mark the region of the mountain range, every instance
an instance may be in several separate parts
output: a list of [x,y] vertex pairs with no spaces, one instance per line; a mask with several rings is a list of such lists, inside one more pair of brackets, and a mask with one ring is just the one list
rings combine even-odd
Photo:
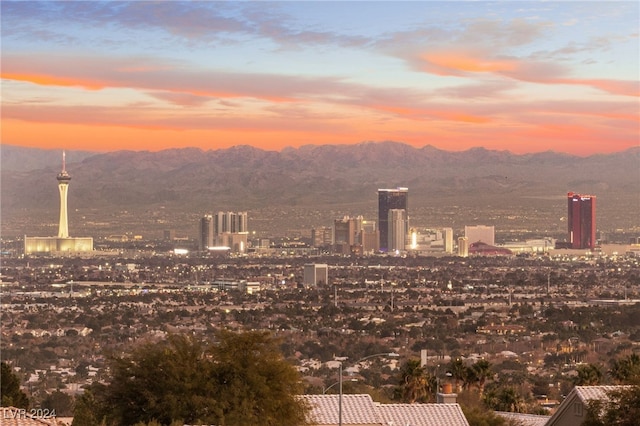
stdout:
[[[208,211],[298,207],[337,210],[349,206],[375,208],[377,188],[409,187],[412,206],[452,203],[472,206],[490,200],[507,205],[523,198],[553,198],[559,201],[570,191],[594,194],[610,202],[625,204],[636,212],[640,211],[640,146],[621,152],[581,157],[552,152],[519,155],[508,152],[476,148],[461,152],[446,151],[429,146],[418,148],[395,142],[366,142],[353,145],[314,145],[285,149],[279,152],[244,146],[205,151],[194,148],[172,149],[155,152],[141,151],[121,151],[102,153],[86,151],[66,151],[67,170],[72,177],[69,198],[70,207],[81,206],[108,212],[123,210],[144,212],[162,207],[173,211],[186,210],[200,213]],[[3,218],[13,218],[27,211],[58,210],[57,175],[61,168],[61,150],[48,150],[1,145],[1,210]]]

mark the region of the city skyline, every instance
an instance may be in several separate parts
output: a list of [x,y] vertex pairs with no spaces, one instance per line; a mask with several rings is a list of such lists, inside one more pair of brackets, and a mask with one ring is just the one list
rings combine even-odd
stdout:
[[2,2],[2,142],[20,146],[106,151],[123,149],[156,150],[193,146],[211,150],[244,144],[272,150],[311,144],[355,144],[364,141],[393,140],[419,147],[429,145],[456,152],[478,146],[521,153],[551,150],[579,155],[621,151],[638,145],[638,2],[371,2],[291,2],[275,3],[237,2]]

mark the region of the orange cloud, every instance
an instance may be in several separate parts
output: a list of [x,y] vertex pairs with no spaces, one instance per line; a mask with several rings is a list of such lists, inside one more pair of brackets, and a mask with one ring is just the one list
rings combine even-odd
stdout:
[[455,50],[445,51],[440,50],[422,54],[419,58],[417,66],[423,71],[442,76],[461,76],[474,73],[491,73],[507,77],[516,80],[533,83],[555,85],[559,84],[588,86],[614,95],[633,96],[640,96],[640,82],[635,80],[586,79],[565,77],[569,71],[566,67],[556,63],[531,61],[511,58],[507,59],[495,58],[484,52],[475,52]]
[[632,96],[636,97],[640,96],[640,81],[609,80],[603,79],[556,79],[554,80],[550,80],[551,83],[573,85],[583,85],[590,86],[599,90],[613,94],[627,96]]
[[426,71],[441,75],[456,75],[462,72],[472,73],[501,72],[514,71],[517,67],[516,61],[505,59],[494,59],[482,58],[469,52],[441,51],[436,51],[421,55],[421,59],[425,62],[424,67]]
[[3,79],[27,82],[40,85],[51,86],[56,86],[71,87],[75,86],[79,87],[83,87],[90,90],[99,90],[104,88],[108,85],[104,82],[100,82],[96,80],[81,80],[70,77],[40,74],[14,73],[6,72],[0,72],[1,79]]
[[472,114],[459,110],[432,109],[418,108],[412,108],[396,106],[374,105],[371,108],[381,111],[388,112],[411,119],[419,120],[428,117],[451,121],[481,124],[491,122],[490,118]]

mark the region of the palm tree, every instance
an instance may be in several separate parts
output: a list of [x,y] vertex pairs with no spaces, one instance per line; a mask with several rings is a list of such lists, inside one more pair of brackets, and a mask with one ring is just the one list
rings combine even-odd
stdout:
[[467,369],[464,363],[461,359],[457,358],[457,359],[451,361],[449,365],[448,371],[450,372],[452,377],[454,381],[454,387],[456,393],[460,391],[459,387],[461,382],[464,384],[466,384]]
[[411,403],[420,402],[424,402],[428,399],[431,389],[430,380],[424,368],[420,364],[420,360],[408,360],[402,370],[401,375],[402,399],[406,402]]
[[480,396],[482,397],[487,379],[491,377],[493,374],[491,370],[491,364],[487,360],[481,359],[468,368],[467,371],[470,377],[470,382],[476,382],[479,392]]

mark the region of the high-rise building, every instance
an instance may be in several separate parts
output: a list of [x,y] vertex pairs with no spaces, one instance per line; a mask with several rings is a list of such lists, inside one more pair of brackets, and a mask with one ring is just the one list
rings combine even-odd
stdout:
[[495,243],[495,226],[475,225],[477,226],[465,226],[465,236],[471,245],[471,243],[481,242],[493,246]]
[[235,215],[235,223],[234,230],[231,232],[243,233],[248,232],[248,213],[246,212],[237,212]]
[[333,233],[333,229],[330,227],[320,227],[316,228],[312,228],[311,233],[311,238],[313,247],[329,247],[332,243]]
[[167,241],[174,241],[176,238],[176,231],[173,229],[167,229],[169,230],[164,230],[163,235],[164,240]]
[[212,215],[205,215],[200,219],[199,236],[199,247],[200,251],[205,251],[214,246],[215,241],[214,236],[214,220]]
[[83,253],[88,254],[93,252],[93,238],[89,237],[69,237],[67,199],[69,184],[71,177],[66,170],[66,153],[63,151],[62,160],[62,170],[57,176],[60,200],[59,222],[58,237],[24,237],[24,255],[53,253],[62,254],[74,254]]
[[568,238],[572,249],[591,249],[595,248],[596,238],[596,197],[592,195],[583,195],[570,192],[567,194],[568,204]]
[[379,232],[377,229],[375,221],[368,221],[362,220],[361,225],[361,231],[358,237],[359,241],[362,246],[362,253],[375,253],[379,251]]
[[380,236],[380,241],[379,246],[380,250],[384,252],[389,251],[389,210],[396,209],[404,210],[407,218],[404,233],[405,236],[408,232],[408,188],[399,187],[395,189],[378,189],[378,228]]
[[227,212],[219,211],[212,217],[213,223],[213,245],[221,247],[228,247],[232,252],[239,253],[245,253],[248,248],[248,212]]
[[390,209],[388,213],[388,252],[403,251],[405,250],[407,231],[407,219],[406,210],[402,209]]
[[223,233],[241,233],[248,232],[248,216],[247,212],[223,212],[221,211],[216,213],[214,224],[214,232],[217,236]]
[[62,171],[57,176],[60,199],[60,206],[59,225],[58,238],[69,238],[68,224],[67,203],[68,188],[71,177],[66,170],[66,154],[63,150]]
[[465,237],[459,237],[458,240],[458,256],[463,257],[468,257],[469,253],[469,243],[467,238]]
[[453,240],[453,229],[449,227],[445,228],[443,228],[444,237],[444,251],[447,253],[453,253],[453,247],[454,249]]

